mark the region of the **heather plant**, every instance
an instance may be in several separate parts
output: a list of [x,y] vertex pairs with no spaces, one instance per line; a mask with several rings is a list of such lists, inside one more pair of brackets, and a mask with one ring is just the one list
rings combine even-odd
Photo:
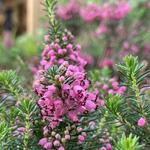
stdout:
[[[56,150],[113,150],[135,150],[150,149],[149,123],[150,119],[149,87],[147,84],[146,79],[150,72],[146,70],[143,64],[139,62],[138,58],[131,55],[126,56],[121,63],[117,65],[119,77],[114,76],[109,68],[105,68],[102,70],[95,70],[93,69],[88,73],[86,69],[87,62],[80,56],[81,46],[75,43],[74,36],[67,30],[62,27],[55,17],[55,8],[57,1],[55,0],[45,0],[45,7],[48,13],[48,17],[50,25],[48,34],[45,37],[45,46],[41,56],[41,60],[39,65],[34,74],[33,88],[37,96],[35,96],[31,89],[25,88],[20,78],[15,71],[0,71],[0,149],[5,150],[33,150],[37,149]],[[121,79],[121,84],[119,83]]]

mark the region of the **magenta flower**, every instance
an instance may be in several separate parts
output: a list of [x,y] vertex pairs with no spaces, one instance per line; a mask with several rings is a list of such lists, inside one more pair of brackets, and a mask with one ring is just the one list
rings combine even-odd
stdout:
[[47,142],[43,147],[48,150],[52,148],[52,143],[51,142]]
[[142,117],[138,120],[138,123],[137,123],[139,127],[144,127],[146,124],[146,119]]
[[106,143],[106,149],[108,150],[112,150],[112,146],[109,142],[107,145]]
[[104,59],[103,60],[99,62],[98,66],[103,68],[106,67],[111,67],[109,68],[113,67],[114,62],[112,62],[114,61],[108,58],[106,58]]
[[64,150],[66,149],[62,146],[57,149],[59,150]]
[[121,19],[125,17],[131,10],[131,9],[128,3],[122,2],[124,3],[118,3],[118,4],[115,10],[114,11],[114,19],[120,20]]
[[38,144],[42,146],[44,146],[47,142],[47,138],[44,138],[40,139],[40,140]]
[[99,36],[103,35],[104,34],[109,32],[109,28],[103,23],[101,23],[97,29],[96,31],[96,35]]
[[89,111],[91,112],[95,110],[96,109],[96,105],[93,101],[89,100],[87,100],[85,104],[85,108]]
[[25,128],[24,127],[20,127],[17,129],[19,133],[24,133],[25,132]]
[[94,21],[94,20],[99,18],[100,14],[100,7],[96,4],[92,3],[94,4],[90,4],[84,8],[81,9],[80,14],[80,15],[85,22],[90,23]]
[[69,1],[66,6],[65,4],[64,6],[62,5],[58,7],[57,12],[57,16],[62,19],[65,20],[70,20],[71,19],[78,14],[79,10],[79,6],[77,2],[75,1],[77,0],[69,0]]
[[85,141],[85,137],[83,135],[79,135],[78,138],[78,143],[81,144]]
[[75,111],[69,111],[68,116],[71,120],[75,122],[79,120],[78,119],[77,112]]

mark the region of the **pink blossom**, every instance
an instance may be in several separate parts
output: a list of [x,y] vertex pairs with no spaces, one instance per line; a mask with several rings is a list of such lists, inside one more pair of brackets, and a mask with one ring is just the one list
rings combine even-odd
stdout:
[[57,149],[59,150],[64,150],[66,149],[62,146]]
[[19,133],[24,133],[25,132],[25,128],[24,127],[20,127],[17,129]]
[[40,139],[40,140],[38,144],[42,146],[44,146],[47,142],[47,138],[44,138]]
[[58,147],[59,145],[60,147],[60,141],[56,140],[53,142],[54,146]]
[[110,59],[106,58],[101,61],[100,62],[98,65],[98,66],[103,68],[106,67],[112,67],[113,65],[113,61]]
[[112,146],[109,142],[107,145],[106,143],[106,149],[108,150],[112,150]]
[[71,136],[70,138],[70,135],[65,135],[65,139],[67,140],[70,140]]
[[85,137],[83,135],[79,135],[78,137],[78,141],[80,145],[81,144],[85,141]]
[[89,4],[89,5],[82,9],[81,8],[80,15],[85,22],[89,23],[95,20],[96,19],[98,19],[100,15],[100,9],[98,5],[93,3],[94,4]]
[[129,42],[127,41],[126,40],[123,44],[123,46],[125,49],[129,49]]
[[51,149],[52,145],[52,143],[51,142],[47,142],[46,145],[45,143],[43,147],[48,150]]
[[104,100],[100,99],[97,100],[97,105],[100,107],[104,106],[105,104]]
[[125,3],[118,3],[118,4],[115,10],[114,11],[114,19],[115,19],[119,20],[123,18],[129,13],[131,9],[129,5],[130,4],[123,2]]
[[138,126],[140,127],[144,127],[146,124],[146,119],[142,117],[138,120]]
[[98,150],[107,150],[107,148],[106,147],[102,147]]
[[70,1],[66,4],[68,5],[64,5],[63,7],[63,5],[58,7],[57,12],[58,17],[64,20],[68,20],[71,19],[78,14],[79,8],[78,4],[77,4],[76,0],[68,0]]
[[96,105],[93,101],[89,100],[87,100],[85,106],[88,111],[90,111],[90,112],[95,110],[96,109]]
[[99,36],[109,32],[109,30],[107,26],[103,23],[101,24],[100,24],[96,31],[96,35]]
[[100,14],[100,19],[105,20],[111,19],[113,16],[113,8],[111,7],[112,6],[107,3],[105,3],[105,4],[101,6],[101,14],[100,12],[101,16]]
[[76,122],[77,121],[78,121],[77,113],[74,111],[70,111],[68,114],[68,116],[71,120]]

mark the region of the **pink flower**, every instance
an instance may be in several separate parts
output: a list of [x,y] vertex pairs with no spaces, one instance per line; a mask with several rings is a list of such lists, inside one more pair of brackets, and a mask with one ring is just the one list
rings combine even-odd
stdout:
[[59,145],[60,147],[60,141],[56,140],[53,142],[54,146],[58,147]]
[[106,149],[108,150],[112,150],[112,146],[109,142],[107,145],[106,143]]
[[17,129],[19,133],[24,133],[25,132],[25,128],[23,127],[21,127]]
[[125,49],[129,49],[129,42],[127,41],[126,40],[123,44],[123,46]]
[[47,135],[49,131],[47,127],[44,127],[43,130],[43,134],[46,135]]
[[111,90],[108,90],[108,93],[113,95],[114,93],[115,95],[115,91],[113,89],[109,89]]
[[65,139],[68,140],[72,139],[71,138],[70,135],[65,135]]
[[81,8],[80,15],[85,22],[90,23],[96,19],[98,19],[100,15],[100,9],[98,5],[93,3],[94,4],[89,4],[89,5],[82,9]]
[[138,126],[140,127],[144,127],[146,124],[146,119],[142,117],[138,120]]
[[101,61],[100,62],[98,65],[98,66],[103,68],[106,67],[112,67],[114,62],[110,59],[108,58],[106,58]]
[[47,142],[47,138],[44,138],[40,139],[40,140],[38,144],[42,146],[44,146]]
[[95,110],[96,109],[96,105],[93,101],[89,100],[87,100],[85,104],[86,109],[91,112]]
[[108,27],[104,24],[102,24],[104,23],[100,24],[96,31],[96,35],[99,36],[105,34],[103,33],[108,33],[109,31]]
[[85,92],[83,88],[84,87],[78,86],[80,85],[75,85],[74,88],[75,95],[77,99],[83,99],[85,96]]
[[123,18],[129,13],[131,9],[128,3],[118,3],[118,4],[115,10],[114,11],[114,19],[115,19],[119,20]]
[[45,143],[43,147],[48,150],[52,148],[52,143],[51,142],[47,142],[46,145]]
[[55,116],[56,117],[62,116],[65,112],[64,105],[63,107],[63,102],[60,100],[55,100],[54,102],[55,114],[54,112]]
[[68,114],[68,116],[71,120],[75,122],[78,121],[77,113],[74,111],[70,111]]
[[97,105],[100,107],[104,106],[105,104],[104,100],[100,99],[97,100]]
[[106,147],[102,147],[98,150],[107,150],[107,148]]
[[60,6],[58,7],[57,12],[58,17],[64,20],[70,20],[71,19],[78,14],[79,8],[78,4],[77,4],[76,0],[68,0],[70,1],[66,4],[68,5]]
[[62,146],[57,149],[59,150],[64,150],[66,149]]
[[119,83],[117,81],[113,81],[115,82],[112,82],[112,86],[114,90],[116,90],[120,87],[118,87]]
[[78,141],[80,145],[81,144],[85,141],[85,137],[83,135],[79,135],[78,137]]

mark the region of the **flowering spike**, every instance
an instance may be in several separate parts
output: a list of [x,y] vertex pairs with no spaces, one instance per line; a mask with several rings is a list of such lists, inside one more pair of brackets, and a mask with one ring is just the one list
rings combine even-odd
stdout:
[[[39,69],[35,76],[35,80],[33,86],[36,92],[39,96],[38,104],[41,110],[42,119],[46,122],[47,126],[44,128],[48,128],[50,131],[57,130],[57,126],[63,124],[63,127],[66,123],[66,118],[70,124],[78,124],[80,117],[78,116],[85,114],[85,113],[94,111],[99,105],[97,94],[93,92],[89,92],[88,89],[90,85],[90,81],[86,77],[85,67],[87,63],[83,58],[81,58],[80,52],[81,46],[75,44],[73,35],[67,30],[57,30],[58,24],[55,20],[54,13],[54,7],[55,1],[50,0],[46,0],[46,4],[49,15],[51,28],[50,41],[46,44],[42,54],[42,59],[40,63]],[[68,129],[60,142],[58,136],[54,138],[54,134],[48,136],[52,137],[53,147],[59,147],[64,146],[63,142],[67,140],[71,140]],[[57,23],[56,26],[53,24]]]

